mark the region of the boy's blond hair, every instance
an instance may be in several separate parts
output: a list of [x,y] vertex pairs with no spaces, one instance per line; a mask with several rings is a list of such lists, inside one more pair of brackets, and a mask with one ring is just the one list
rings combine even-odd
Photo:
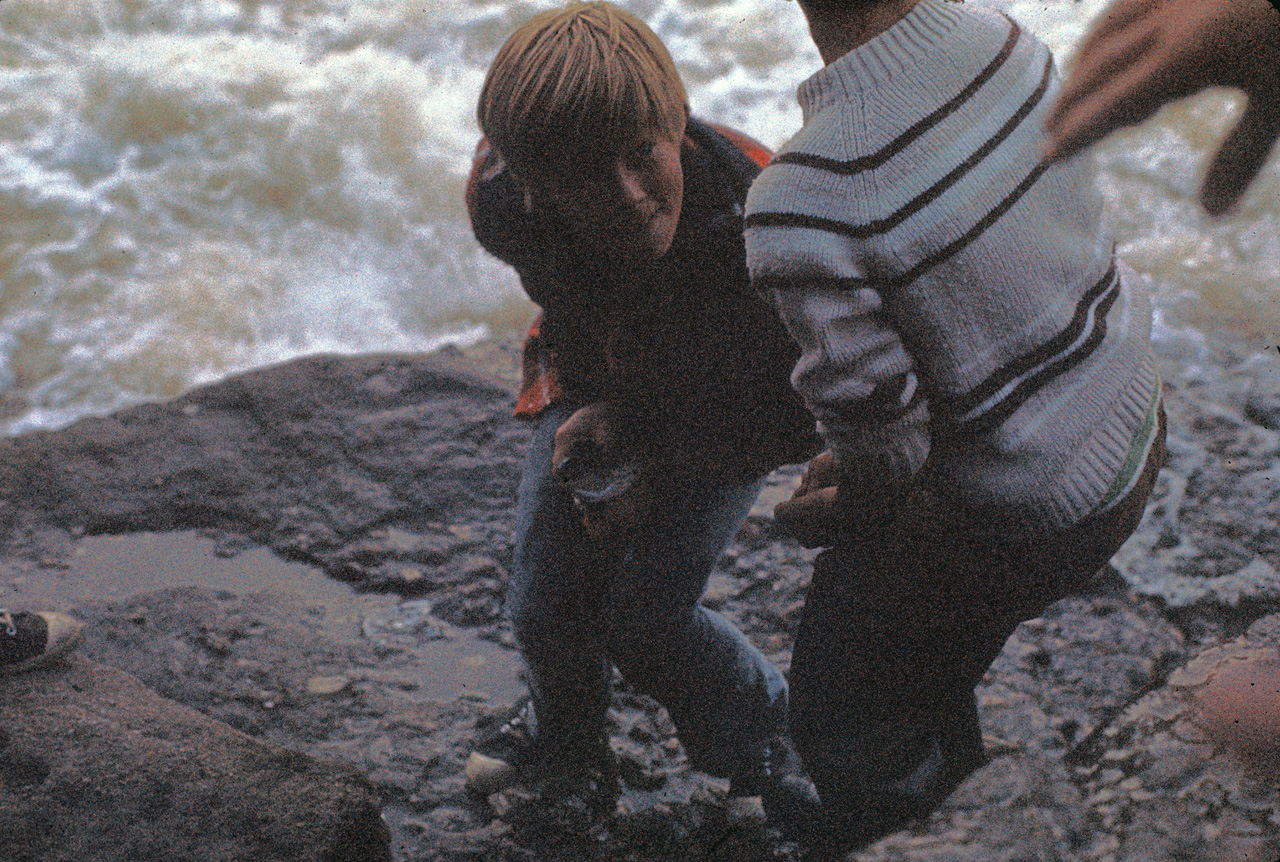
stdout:
[[482,86],[477,113],[480,129],[517,173],[527,175],[549,171],[584,154],[614,152],[637,133],[653,130],[679,141],[687,118],[687,93],[667,49],[649,27],[626,11],[608,2],[575,2],[538,14],[517,30],[499,50]]

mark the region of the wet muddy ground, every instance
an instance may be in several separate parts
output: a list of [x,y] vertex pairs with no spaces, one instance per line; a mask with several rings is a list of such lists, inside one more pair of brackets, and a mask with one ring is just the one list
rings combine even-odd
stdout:
[[[475,738],[494,724],[522,689],[510,628],[500,615],[510,553],[510,510],[526,428],[510,418],[510,381],[471,377],[454,357],[390,356],[307,360],[226,381],[171,402],[4,443],[0,466],[0,602],[71,610],[88,623],[84,654],[128,671],[162,694],[258,737],[310,754],[352,762],[379,787],[399,862],[486,860],[795,860],[797,848],[758,822],[728,820],[724,783],[689,770],[665,711],[620,685],[610,715],[612,742],[627,788],[617,810],[603,817],[573,806],[548,809],[514,792],[476,799],[463,789],[462,765]],[[1162,478],[1143,526],[1116,561],[1118,572],[1095,594],[1061,602],[1018,630],[978,691],[990,762],[928,820],[865,851],[862,860],[1223,860],[1274,850],[1280,815],[1274,778],[1256,779],[1190,724],[1183,692],[1203,682],[1217,656],[1276,649],[1272,615],[1280,611],[1280,583],[1268,559],[1280,494],[1264,482],[1277,454],[1277,433],[1265,417],[1280,399],[1243,390],[1212,393],[1170,391],[1171,465]],[[704,602],[727,613],[785,670],[813,555],[776,531],[769,512],[799,479],[796,467],[774,474],[764,497],[717,565]]]

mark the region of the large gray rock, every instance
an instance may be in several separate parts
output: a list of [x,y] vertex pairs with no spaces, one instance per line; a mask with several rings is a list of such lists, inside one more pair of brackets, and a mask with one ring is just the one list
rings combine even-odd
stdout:
[[[123,668],[166,696],[279,747],[354,764],[376,787],[398,861],[465,860],[795,862],[799,849],[760,824],[729,819],[726,784],[691,769],[667,715],[653,702],[620,688],[609,711],[609,731],[627,786],[616,813],[600,819],[571,806],[523,805],[517,795],[477,799],[463,791],[462,765],[476,739],[501,722],[510,694],[473,684],[459,693],[444,685],[475,659],[514,658],[512,627],[499,616],[511,552],[511,504],[527,429],[510,416],[511,391],[453,370],[441,356],[315,357],[227,380],[174,400],[0,443],[0,590],[13,607],[47,596],[89,624],[80,655]],[[1246,700],[1241,684],[1280,678],[1280,583],[1274,568],[1280,544],[1280,493],[1272,474],[1280,438],[1256,391],[1169,390],[1172,462],[1163,472],[1141,528],[1113,562],[1119,574],[1104,592],[1060,602],[1018,630],[978,691],[990,763],[977,771],[930,817],[849,858],[862,862],[1049,862],[1233,862],[1280,858],[1280,836],[1276,700]],[[33,756],[35,713],[8,702],[0,722],[10,738],[0,753],[0,793],[59,791],[48,805],[0,823],[0,859],[117,859],[67,838],[48,843],[63,825],[100,830],[131,859],[214,859],[212,837],[193,856],[165,855],[161,842],[204,830],[211,806],[161,811],[166,792],[127,771],[103,783],[82,760],[58,773]],[[767,493],[718,563],[705,601],[737,623],[780,667],[787,668],[814,558],[774,525],[769,504],[786,497],[802,471],[794,466],[771,476]],[[147,532],[161,544],[179,542],[173,529],[198,529],[222,559],[240,558],[252,576],[230,588],[200,581],[98,594],[87,588],[99,532]],[[123,731],[47,719],[81,751],[97,739],[175,740],[183,731],[154,716]],[[367,591],[331,613],[309,578],[262,562],[262,545]],[[1219,725],[1251,729],[1225,738],[1247,746],[1255,772],[1199,729],[1196,703],[1215,705]],[[254,793],[293,774],[277,756],[263,756],[242,784]],[[135,805],[118,816],[106,794],[137,781]],[[90,792],[100,804],[72,817],[57,807]],[[323,860],[330,847],[320,835],[302,856]],[[123,556],[140,544],[119,535]],[[179,772],[167,783],[199,786]],[[11,694],[34,679],[10,681]]]
[[[0,551],[55,563],[68,535],[207,528],[229,530],[268,545],[289,557],[313,562],[340,579],[370,587],[419,580],[427,567],[435,579],[461,580],[465,575],[446,565],[460,546],[482,547],[501,558],[509,551],[509,514],[528,428],[511,416],[512,394],[500,385],[460,371],[448,357],[392,354],[356,357],[315,356],[252,372],[188,393],[168,403],[144,405],[53,432],[42,431],[0,440]],[[459,519],[470,523],[463,533],[447,529]]]
[[349,767],[328,763],[253,739],[191,709],[161,698],[128,674],[76,656],[68,666],[6,679],[0,705],[0,857],[10,862],[282,862],[390,862],[390,835],[380,815],[379,801],[370,783]]
[[1231,396],[1231,388],[1246,386],[1242,381],[1223,386],[1225,392],[1181,390],[1167,392],[1170,462],[1162,472],[1140,527],[1112,561],[1136,593],[1154,600],[1193,639],[1207,643],[1240,635],[1252,620],[1280,610],[1280,577],[1274,565],[1280,546],[1280,468],[1276,467],[1275,452],[1280,446],[1280,433],[1253,421],[1259,409],[1256,392],[1250,399]]
[[[1280,858],[1280,790],[1275,753],[1280,743],[1274,736],[1279,692],[1262,693],[1224,705],[1228,733],[1213,736],[1202,712],[1216,679],[1247,668],[1273,667],[1277,661],[1276,638],[1280,628],[1280,615],[1257,621],[1243,637],[1205,650],[1171,674],[1167,683],[1131,705],[1067,758],[1073,777],[1107,839],[1099,858],[1139,862],[1165,862],[1174,858],[1210,862],[1242,862]],[[1231,749],[1232,735],[1247,740],[1250,727],[1266,729],[1270,738],[1249,746],[1250,759]]]

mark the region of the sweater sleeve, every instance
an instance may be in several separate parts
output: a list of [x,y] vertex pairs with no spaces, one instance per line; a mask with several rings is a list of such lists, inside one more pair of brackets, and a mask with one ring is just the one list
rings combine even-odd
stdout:
[[903,487],[923,464],[930,450],[929,409],[916,375],[915,364],[901,338],[881,314],[881,296],[872,286],[852,287],[842,279],[814,274],[801,282],[775,286],[774,294],[780,313],[802,351],[791,380],[816,417],[822,433],[837,462],[843,482],[855,496]]

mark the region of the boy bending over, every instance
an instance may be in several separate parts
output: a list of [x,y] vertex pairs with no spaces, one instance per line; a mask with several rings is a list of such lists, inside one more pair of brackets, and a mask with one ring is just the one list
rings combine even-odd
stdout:
[[633,687],[666,705],[694,765],[731,780],[730,797],[764,796],[767,806],[780,777],[775,766],[786,715],[786,684],[779,670],[726,618],[697,604],[716,561],[749,510],[765,475],[778,465],[810,459],[819,446],[813,420],[787,380],[798,353],[773,309],[750,290],[742,239],[742,208],[748,186],[770,154],[741,136],[689,119],[683,85],[663,45],[646,25],[609,3],[576,3],[536,16],[511,37],[495,59],[481,93],[478,116],[484,135],[467,193],[473,226],[482,246],[516,268],[526,291],[543,312],[525,348],[525,383],[517,410],[535,423],[518,497],[516,546],[507,602],[528,673],[533,706],[480,746],[468,765],[472,787],[489,791],[512,777],[555,793],[611,789],[613,758],[603,735],[613,665]]
[[830,452],[816,459],[796,497],[776,508],[777,519],[808,546],[830,545],[817,559],[791,666],[791,730],[825,809],[822,837],[811,854],[815,859],[865,843],[930,810],[984,758],[973,689],[1019,622],[1086,585],[1136,527],[1163,457],[1164,433],[1159,380],[1149,348],[1150,301],[1114,254],[1077,162],[1042,164],[1042,128],[1057,85],[1051,55],[1035,37],[995,10],[943,0],[799,0],[825,65],[798,89],[805,123],[753,184],[747,207],[747,253],[753,284],[771,295],[802,351],[792,379],[818,419]]

